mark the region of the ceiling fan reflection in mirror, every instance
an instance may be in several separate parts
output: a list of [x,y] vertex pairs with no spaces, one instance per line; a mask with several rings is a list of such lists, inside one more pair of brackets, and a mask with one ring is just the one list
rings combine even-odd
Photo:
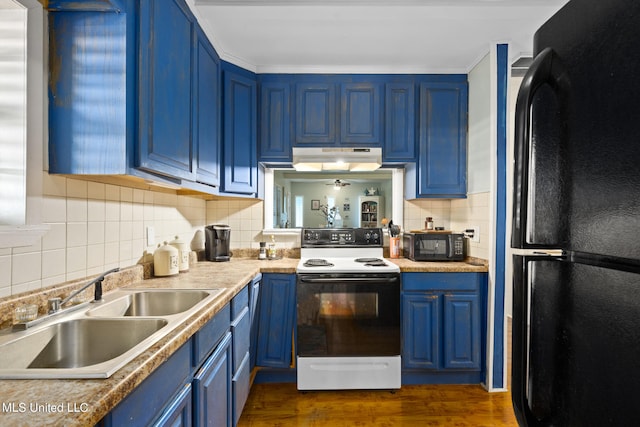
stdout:
[[343,181],[339,179],[336,179],[333,183],[329,183],[325,185],[331,185],[333,186],[335,190],[339,190],[343,187],[350,185],[350,183]]

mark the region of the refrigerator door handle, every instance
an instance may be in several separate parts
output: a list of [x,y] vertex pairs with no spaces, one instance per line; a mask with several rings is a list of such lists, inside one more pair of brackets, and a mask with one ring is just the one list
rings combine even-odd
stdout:
[[562,86],[564,71],[563,66],[551,48],[546,48],[536,56],[524,78],[517,96],[515,116],[515,152],[513,216],[512,237],[512,248],[527,248],[536,246],[528,245],[526,241],[529,188],[529,178],[531,143],[531,106],[537,90],[544,84],[548,84],[552,87]]

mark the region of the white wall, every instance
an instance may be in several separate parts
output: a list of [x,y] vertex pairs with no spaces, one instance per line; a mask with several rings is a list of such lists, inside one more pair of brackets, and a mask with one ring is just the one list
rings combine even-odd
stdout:
[[468,182],[468,198],[451,200],[450,214],[451,228],[455,230],[463,230],[469,227],[480,227],[480,242],[469,242],[469,255],[478,258],[489,259],[491,244],[490,201],[491,177],[490,173],[492,152],[491,147],[491,92],[491,78],[490,55],[486,55],[471,71],[468,76],[469,86],[469,107],[468,162],[467,166]]

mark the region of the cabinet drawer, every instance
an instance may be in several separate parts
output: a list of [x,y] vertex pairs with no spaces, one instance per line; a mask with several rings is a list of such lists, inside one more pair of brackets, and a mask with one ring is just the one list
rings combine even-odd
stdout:
[[178,350],[150,376],[146,379],[108,415],[106,425],[114,426],[135,425],[148,425],[157,414],[161,413],[179,388],[184,384],[191,371],[190,359],[191,353],[191,347],[188,342]]
[[480,273],[402,273],[402,287],[404,291],[431,291],[435,290],[450,291],[479,291]]
[[237,425],[241,415],[242,411],[248,397],[250,389],[250,366],[249,359],[250,361],[249,353],[246,353],[238,370],[232,380],[233,394],[234,400],[233,398],[234,425]]
[[231,319],[233,320],[237,318],[243,310],[244,308],[248,307],[249,295],[249,290],[247,285],[232,299],[231,304]]
[[219,312],[204,326],[197,332],[195,334],[193,340],[193,366],[196,367],[200,365],[206,357],[215,347],[229,329],[231,316],[230,315],[230,305],[228,304]]
[[249,351],[250,343],[250,319],[248,307],[246,307],[243,311],[231,324],[231,328],[233,339],[232,349],[233,371],[235,373],[241,364],[245,354]]

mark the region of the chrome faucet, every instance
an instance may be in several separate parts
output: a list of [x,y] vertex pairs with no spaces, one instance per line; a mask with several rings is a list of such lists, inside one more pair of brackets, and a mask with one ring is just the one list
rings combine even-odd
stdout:
[[119,271],[119,268],[115,268],[105,272],[96,278],[86,284],[79,289],[71,293],[66,299],[62,299],[59,297],[48,299],[49,314],[57,313],[61,308],[66,303],[90,286],[95,284],[94,295],[94,300],[91,302],[100,302],[102,299],[102,283],[106,275]]

